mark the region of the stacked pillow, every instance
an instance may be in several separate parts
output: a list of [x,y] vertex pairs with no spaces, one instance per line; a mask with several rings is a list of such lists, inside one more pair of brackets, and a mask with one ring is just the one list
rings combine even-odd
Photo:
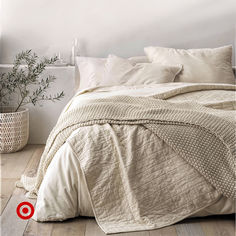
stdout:
[[175,65],[171,66],[167,65],[162,65],[158,63],[149,63],[147,57],[134,57],[127,59],[122,58],[114,55],[109,55],[107,59],[103,58],[77,57],[76,60],[77,69],[76,78],[76,85],[80,90],[93,87],[104,86],[130,85],[152,84],[173,82],[176,75],[182,70],[182,65]]
[[105,86],[128,85],[153,84],[175,82],[204,83],[219,83],[234,84],[235,80],[232,68],[232,45],[213,49],[188,49],[190,50],[158,47],[146,47],[144,50],[147,56],[133,57],[126,59],[113,55],[109,55],[108,58],[76,57],[76,87],[80,89],[80,90],[92,87]]

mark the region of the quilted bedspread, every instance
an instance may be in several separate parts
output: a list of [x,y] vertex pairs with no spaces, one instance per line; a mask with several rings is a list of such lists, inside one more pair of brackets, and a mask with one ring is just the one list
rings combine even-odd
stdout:
[[[80,96],[76,96],[67,106],[58,121],[48,140],[46,148],[41,160],[38,173],[36,179],[29,179],[23,175],[21,180],[24,187],[32,193],[37,193],[47,169],[56,153],[64,143],[68,142],[78,159],[80,167],[83,173],[96,220],[105,233],[111,233],[152,229],[162,227],[176,222],[212,204],[222,194],[230,198],[235,197],[234,181],[235,177],[235,114],[233,109],[235,105],[234,96],[235,86],[227,85],[182,85],[176,88],[154,93],[150,96],[130,96],[112,93],[101,98],[78,99]],[[198,93],[212,93],[216,97],[225,92],[232,99],[207,102],[200,99],[198,103],[194,102],[190,95],[199,97]],[[97,130],[95,138],[90,134],[91,130]],[[77,130],[82,131],[70,138],[71,134]],[[156,140],[155,145],[147,140]],[[79,104],[73,101],[79,100]],[[223,109],[219,109],[219,103]],[[56,220],[52,216],[51,220]]]

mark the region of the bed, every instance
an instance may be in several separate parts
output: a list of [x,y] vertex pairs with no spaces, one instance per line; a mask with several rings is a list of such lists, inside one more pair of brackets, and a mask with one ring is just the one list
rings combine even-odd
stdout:
[[[105,63],[105,71],[104,84],[100,84],[99,71],[89,73],[90,84],[83,85],[85,89],[80,89],[64,109],[55,127],[49,136],[45,150],[41,160],[37,176],[33,179],[23,175],[18,186],[27,188],[29,197],[38,196],[33,219],[37,221],[60,221],[79,216],[88,216],[95,217],[97,222],[105,233],[113,233],[154,229],[170,225],[188,217],[205,216],[215,214],[231,214],[235,212],[235,116],[236,107],[234,78],[231,63],[229,71],[209,73],[209,67],[205,69],[209,75],[204,83],[190,80],[196,73],[189,73],[187,63],[180,65],[173,62],[171,67],[156,65],[150,69],[150,63],[139,64],[137,69],[132,63],[127,66],[127,61],[112,56],[110,62],[100,60],[101,65]],[[166,82],[161,81],[155,82],[157,70],[159,79],[169,77]],[[154,55],[153,49],[148,48],[150,56]],[[218,76],[220,81],[213,82],[212,78]],[[188,82],[183,81],[186,75]],[[88,83],[88,79],[84,79],[84,83]],[[130,79],[129,83],[122,82]],[[93,69],[86,67],[86,71]]]

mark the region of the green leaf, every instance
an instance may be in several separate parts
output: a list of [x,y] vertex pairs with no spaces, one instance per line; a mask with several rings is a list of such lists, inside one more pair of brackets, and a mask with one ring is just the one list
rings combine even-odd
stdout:
[[[13,97],[19,96],[19,100],[17,106],[17,110],[21,106],[26,104],[31,103],[35,105],[40,101],[45,100],[49,100],[53,101],[55,100],[59,100],[65,96],[63,92],[59,93],[54,96],[50,95],[46,96],[45,94],[50,86],[50,84],[56,80],[56,76],[50,75],[45,78],[42,77],[42,72],[45,70],[46,66],[55,63],[58,59],[57,57],[47,58],[43,58],[40,60],[36,53],[32,52],[32,50],[27,50],[19,53],[15,56],[13,68],[10,72],[0,74],[0,104],[9,104]],[[37,86],[34,91],[30,92],[33,86]],[[21,67],[21,65],[26,65],[25,67]]]

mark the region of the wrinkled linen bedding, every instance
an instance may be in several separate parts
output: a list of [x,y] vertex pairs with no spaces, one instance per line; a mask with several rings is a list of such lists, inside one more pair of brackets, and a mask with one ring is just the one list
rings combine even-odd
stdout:
[[[36,210],[34,217],[35,220],[42,221],[47,221],[51,220],[50,217],[54,217],[55,219],[62,220],[78,216],[89,216],[94,217],[94,215],[85,180],[82,174],[79,162],[77,156],[74,152],[69,143],[73,139],[74,135],[77,136],[80,131],[76,131],[71,136],[69,140],[58,151],[48,169],[39,191]],[[206,207],[192,215],[190,215],[191,217],[223,214],[233,214],[235,211],[235,203],[233,199],[229,199],[219,194],[217,200],[211,205]],[[157,143],[160,144],[157,148],[162,148],[162,153],[166,154],[166,153],[171,151],[172,165],[175,157],[179,163],[182,160],[162,141],[157,137],[150,134],[145,136],[145,137],[142,141],[150,142],[149,146],[155,147]],[[126,126],[124,130],[128,133],[133,134],[134,129],[130,129],[133,127]],[[97,130],[89,129],[93,136],[97,136]],[[147,154],[145,149],[143,148],[138,152]],[[202,178],[196,171],[195,174],[196,178]],[[188,176],[193,169],[188,172],[183,172]],[[55,201],[55,198],[58,194],[59,199]],[[50,176],[57,176],[57,178],[53,178]],[[82,132],[88,131],[85,128]],[[166,165],[170,164],[167,160]],[[159,168],[163,168],[162,164]],[[105,128],[108,128],[107,124]],[[118,126],[114,127],[118,129]],[[155,138],[152,140],[149,138]],[[165,150],[163,147],[165,144]],[[65,168],[66,165],[69,168]],[[137,131],[138,127],[135,128]]]
[[[34,219],[39,221],[56,220],[62,220],[80,215],[95,216],[100,227],[107,233],[152,229],[172,224],[184,218],[195,215],[203,215],[220,213],[225,214],[234,213],[234,201],[223,196],[221,191],[213,184],[186,161],[169,145],[159,137],[158,132],[153,132],[145,126],[132,124],[118,124],[105,122],[101,124],[95,124],[78,128],[73,131],[57,151],[48,167],[39,190]],[[101,98],[108,98],[112,96],[123,95],[142,97],[150,96],[170,101],[171,103],[196,102],[208,107],[224,111],[217,114],[225,120],[231,119],[235,108],[235,87],[230,85],[211,85],[177,83],[160,85],[129,87],[122,86],[92,89],[78,93],[65,108],[63,114],[71,111],[79,105],[86,104],[92,99]],[[24,183],[24,176],[21,181]],[[119,190],[124,187],[124,191]]]

